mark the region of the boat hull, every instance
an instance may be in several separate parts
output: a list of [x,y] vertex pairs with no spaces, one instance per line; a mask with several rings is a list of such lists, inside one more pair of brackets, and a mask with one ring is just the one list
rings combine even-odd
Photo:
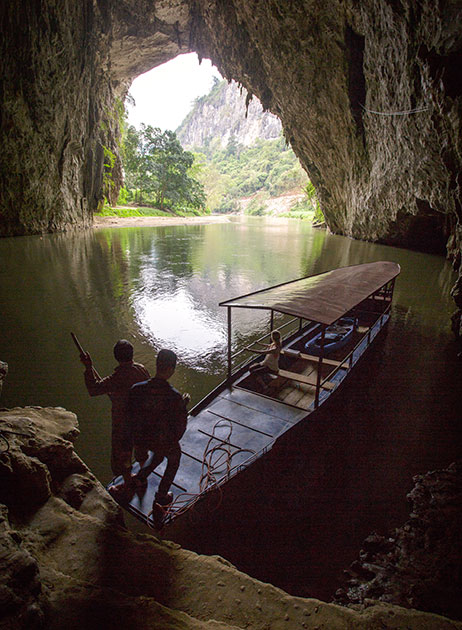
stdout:
[[[277,442],[314,414],[338,391],[346,378],[357,369],[357,364],[389,320],[395,278],[399,272],[399,266],[393,263],[382,262],[354,266],[316,276],[316,282],[306,278],[243,296],[221,304],[228,308],[228,378],[191,409],[187,428],[180,442],[182,453],[180,465],[172,486],[173,503],[165,509],[162,525],[167,526],[183,516],[214,502],[227,482],[268,452]],[[284,340],[277,373],[251,372],[249,368],[257,359],[249,361],[233,371],[233,360],[244,353],[251,355],[247,347],[232,355],[231,307],[271,309],[271,327],[274,331],[274,310],[291,318],[277,329],[291,330]],[[159,518],[153,518],[152,505],[166,466],[164,461],[148,478],[148,486],[124,501],[124,508],[153,528],[159,525]],[[320,352],[316,340],[321,338],[324,326],[324,345]],[[265,334],[257,342],[267,342],[270,334]],[[137,474],[139,467],[136,463],[131,472]],[[110,483],[121,484],[123,479],[119,478]],[[338,303],[332,298],[337,291]],[[331,297],[326,303],[325,294]]]

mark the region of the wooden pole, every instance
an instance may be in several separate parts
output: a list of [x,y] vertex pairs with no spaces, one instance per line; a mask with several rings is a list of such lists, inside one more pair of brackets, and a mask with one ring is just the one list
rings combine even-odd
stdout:
[[231,307],[229,306],[227,307],[228,319],[228,364],[227,377],[229,381],[232,373],[232,353],[231,348],[232,338],[231,329],[232,325],[231,316]]
[[323,325],[321,335],[321,347],[318,364],[318,369],[316,386],[315,401],[315,410],[319,405],[319,400],[321,380],[322,364],[324,348],[325,338],[325,332],[327,326]]
[[[71,336],[81,356],[82,354],[87,354],[84,350],[77,338],[75,334],[71,331]],[[96,369],[92,365],[92,369],[95,375],[98,379],[102,379],[101,378]]]
[[73,332],[70,332],[71,336],[80,354],[86,354],[83,348],[78,340],[76,336]]

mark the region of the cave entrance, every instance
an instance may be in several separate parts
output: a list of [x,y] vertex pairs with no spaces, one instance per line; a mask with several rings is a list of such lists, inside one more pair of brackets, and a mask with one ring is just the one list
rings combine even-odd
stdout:
[[133,82],[125,101],[125,121],[122,132],[122,142],[120,154],[123,170],[123,185],[117,198],[106,195],[112,206],[116,205],[120,207],[109,211],[118,215],[135,215],[202,214],[206,206],[206,197],[200,176],[204,161],[187,147],[178,134],[198,100],[208,94],[214,85],[223,78],[207,58],[200,64],[196,53],[181,54],[138,76]]
[[[153,138],[166,147],[168,140],[146,130],[147,125],[166,134],[174,132],[183,150],[194,156],[194,162],[188,173],[200,184],[203,203],[192,208],[193,213],[276,215],[292,212],[294,206],[297,213],[313,214],[316,203],[314,187],[308,191],[309,180],[297,157],[283,136],[281,122],[277,116],[265,110],[258,99],[250,96],[237,82],[224,80],[208,59],[199,64],[196,53],[190,53],[176,58],[138,77],[129,91],[136,105],[127,104],[131,138],[140,147],[138,165],[143,159],[143,151]],[[125,152],[125,199],[128,204],[134,203],[139,207],[152,206],[159,208],[158,202],[148,190],[137,193],[141,178],[129,172],[129,161]],[[183,206],[175,202],[168,206],[168,201],[164,207],[175,214],[179,210],[189,213],[191,209],[186,202]],[[171,162],[179,161],[174,155]],[[176,195],[173,190],[170,202]]]
[[195,99],[200,97],[209,92],[213,84],[213,77],[222,80],[222,76],[209,60],[205,58],[200,64],[196,53],[190,53],[181,55],[135,78],[128,93],[134,98],[135,106],[128,102],[128,122],[138,128],[141,123],[166,130],[175,131],[180,125],[189,112]]

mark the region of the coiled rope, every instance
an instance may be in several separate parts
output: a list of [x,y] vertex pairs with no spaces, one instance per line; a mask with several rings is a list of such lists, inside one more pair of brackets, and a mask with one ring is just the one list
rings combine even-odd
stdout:
[[[222,490],[219,481],[229,476],[232,468],[232,460],[237,455],[246,452],[255,455],[255,450],[232,447],[231,438],[233,430],[232,421],[221,419],[214,424],[211,435],[205,447],[202,461],[201,476],[199,482],[199,489],[197,493],[181,493],[175,497],[174,501],[164,508],[163,523],[167,522],[171,516],[177,516],[189,510],[192,516],[192,508],[199,498],[208,490],[214,487],[219,492],[217,503],[208,511],[212,512],[220,507],[222,500]],[[228,433],[224,439],[216,436],[216,430],[224,427],[228,427]],[[147,525],[152,527],[150,518],[153,514],[154,508],[147,516]],[[213,446],[214,441],[219,442]]]

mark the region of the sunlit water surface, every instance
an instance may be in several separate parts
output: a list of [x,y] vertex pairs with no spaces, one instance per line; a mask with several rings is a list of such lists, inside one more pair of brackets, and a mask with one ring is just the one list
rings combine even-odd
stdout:
[[[102,375],[110,373],[115,364],[111,350],[117,338],[127,338],[134,344],[136,358],[153,373],[156,353],[162,346],[176,351],[180,361],[172,382],[196,402],[224,378],[226,367],[226,310],[217,306],[220,301],[282,282],[347,265],[382,260],[397,261],[403,270],[396,284],[394,308],[388,331],[377,343],[327,420],[309,426],[299,440],[274,458],[263,482],[249,474],[233,499],[240,509],[224,506],[200,532],[192,526],[177,537],[187,545],[209,553],[220,553],[253,575],[275,583],[295,593],[328,598],[338,584],[342,571],[356,556],[361,541],[374,529],[384,532],[404,522],[408,510],[405,495],[411,489],[413,474],[449,464],[461,451],[457,392],[461,371],[448,321],[454,306],[448,292],[456,279],[445,258],[333,236],[298,221],[235,218],[224,224],[169,227],[101,229],[75,234],[0,239],[0,308],[1,318],[0,359],[8,362],[10,371],[3,390],[1,406],[62,406],[78,414],[81,433],[77,445],[78,453],[104,484],[110,479],[110,403],[106,397],[90,399],[83,384],[83,369],[69,333],[75,332]],[[233,351],[242,348],[269,326],[267,313],[239,311],[233,318]]]

